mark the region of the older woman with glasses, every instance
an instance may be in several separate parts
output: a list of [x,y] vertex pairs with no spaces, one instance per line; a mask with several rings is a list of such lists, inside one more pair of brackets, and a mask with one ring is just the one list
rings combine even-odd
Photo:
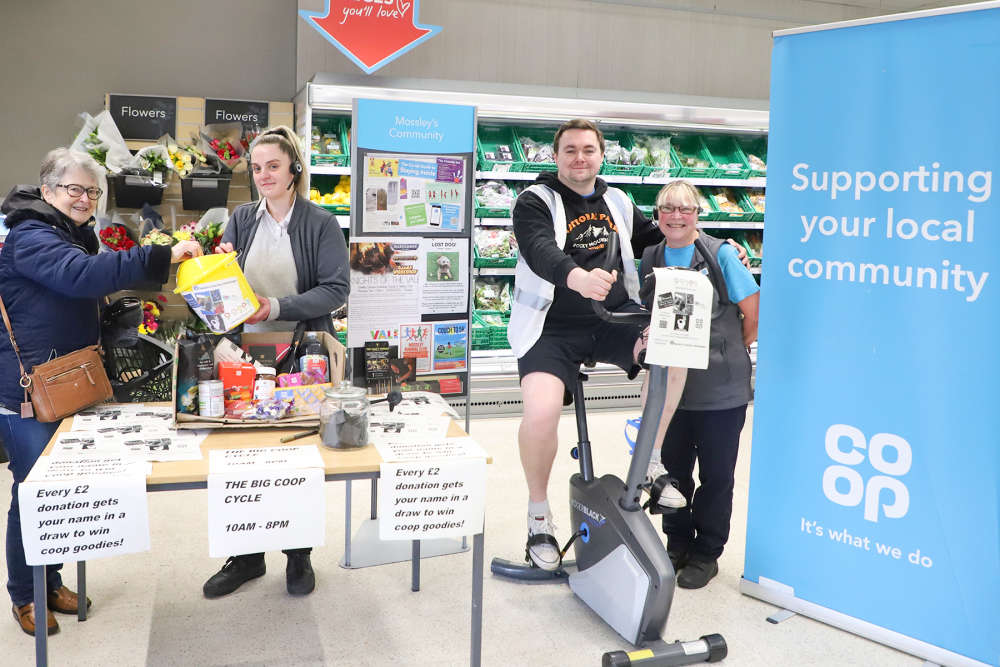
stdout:
[[[673,181],[658,192],[654,217],[665,240],[646,249],[642,257],[639,276],[648,276],[654,267],[673,266],[687,267],[721,277],[719,284],[713,284],[712,319],[708,369],[688,371],[684,391],[662,442],[661,461],[669,475],[676,479],[688,506],[663,516],[663,529],[667,536],[668,553],[678,573],[677,585],[683,588],[702,588],[718,571],[717,561],[728,538],[739,440],[751,396],[751,364],[747,349],[757,338],[759,288],[750,271],[741,263],[739,252],[733,247],[698,230],[699,196],[697,189],[687,181]],[[688,314],[677,313],[674,327],[686,327]],[[700,484],[696,492],[693,471],[697,459]],[[700,238],[706,252],[704,256],[694,242]]]
[[[40,186],[15,186],[1,205],[9,232],[0,254],[0,292],[25,369],[59,355],[97,343],[99,332],[99,303],[104,296],[143,281],[167,282],[170,264],[201,253],[201,246],[192,240],[173,246],[138,246],[127,251],[98,254],[99,245],[91,223],[101,190],[98,186],[103,169],[87,154],[60,148],[47,153],[40,170]],[[5,323],[0,323],[0,438],[9,456],[13,482],[6,535],[7,588],[13,603],[13,615],[23,631],[33,636],[36,628],[31,567],[26,564],[20,525],[18,490],[58,426],[21,415],[21,404],[27,400],[19,382],[20,370]],[[49,635],[59,630],[52,611],[76,615],[79,597],[63,585],[59,571],[62,565],[48,565],[48,613],[45,622]]]

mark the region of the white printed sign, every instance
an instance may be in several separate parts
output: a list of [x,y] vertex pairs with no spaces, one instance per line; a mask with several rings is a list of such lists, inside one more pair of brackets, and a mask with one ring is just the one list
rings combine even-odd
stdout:
[[379,535],[382,540],[418,540],[468,535],[483,532],[485,504],[486,458],[464,458],[466,459],[413,461],[382,464],[379,491],[379,504],[383,509],[379,524]]
[[708,367],[709,344],[712,314],[713,290],[710,280],[700,272],[669,267],[654,268],[656,282],[646,358],[647,363],[665,366],[704,369]]
[[150,550],[147,500],[144,474],[132,466],[133,473],[119,475],[86,477],[76,474],[72,481],[25,481],[19,485],[20,518],[26,561],[31,566],[77,560],[85,560]]
[[369,422],[369,440],[377,446],[383,443],[400,441],[405,442],[425,443],[429,441],[440,440],[446,437],[452,421],[451,417],[443,416],[410,416],[393,413],[389,413],[378,416],[373,415]]
[[27,481],[34,482],[79,480],[84,478],[89,479],[96,477],[104,478],[121,476],[138,475],[144,478],[149,464],[124,451],[116,454],[73,455],[58,457],[47,456],[41,457],[31,471]]
[[220,557],[275,550],[320,546],[324,544],[326,523],[325,518],[326,511],[323,470],[319,467],[293,470],[247,470],[208,475],[208,502],[209,556]]
[[420,441],[410,440],[401,440],[373,441],[384,463],[409,461],[472,458],[487,458],[488,454],[469,436]]
[[245,470],[262,469],[284,469],[318,467],[323,468],[323,461],[315,445],[264,447],[239,449],[209,450],[209,472],[213,474],[220,473],[231,473]]

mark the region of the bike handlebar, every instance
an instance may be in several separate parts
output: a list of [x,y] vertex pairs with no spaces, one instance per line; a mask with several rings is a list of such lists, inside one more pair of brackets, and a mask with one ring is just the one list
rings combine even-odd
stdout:
[[[651,312],[644,310],[640,312],[622,313],[612,313],[604,307],[603,301],[591,300],[595,314],[604,321],[615,324],[630,324],[647,325],[651,317]],[[619,254],[618,248],[619,242],[617,232],[610,230],[606,247],[606,259],[604,269],[610,273],[616,266]]]

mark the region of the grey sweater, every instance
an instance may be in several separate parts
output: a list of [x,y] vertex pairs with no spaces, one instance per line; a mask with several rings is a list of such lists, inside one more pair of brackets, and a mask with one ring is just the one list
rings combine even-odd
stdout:
[[[279,298],[280,311],[279,320],[306,322],[307,330],[334,333],[330,313],[346,303],[349,290],[348,251],[342,230],[333,215],[302,197],[296,197],[288,230],[298,278],[298,294]],[[223,236],[222,242],[233,244],[242,269],[257,228],[257,201],[237,206],[232,215]]]

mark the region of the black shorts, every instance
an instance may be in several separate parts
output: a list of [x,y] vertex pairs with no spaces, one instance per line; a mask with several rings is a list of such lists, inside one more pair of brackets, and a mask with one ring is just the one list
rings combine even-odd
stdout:
[[[565,385],[564,404],[569,406],[582,362],[588,360],[612,364],[627,372],[629,379],[633,379],[641,369],[633,360],[633,351],[635,343],[645,327],[638,325],[611,324],[599,320],[595,325],[573,329],[545,328],[536,343],[518,361],[519,379],[533,372],[545,372],[560,378]],[[640,309],[634,304],[625,304],[617,312],[633,312]]]

